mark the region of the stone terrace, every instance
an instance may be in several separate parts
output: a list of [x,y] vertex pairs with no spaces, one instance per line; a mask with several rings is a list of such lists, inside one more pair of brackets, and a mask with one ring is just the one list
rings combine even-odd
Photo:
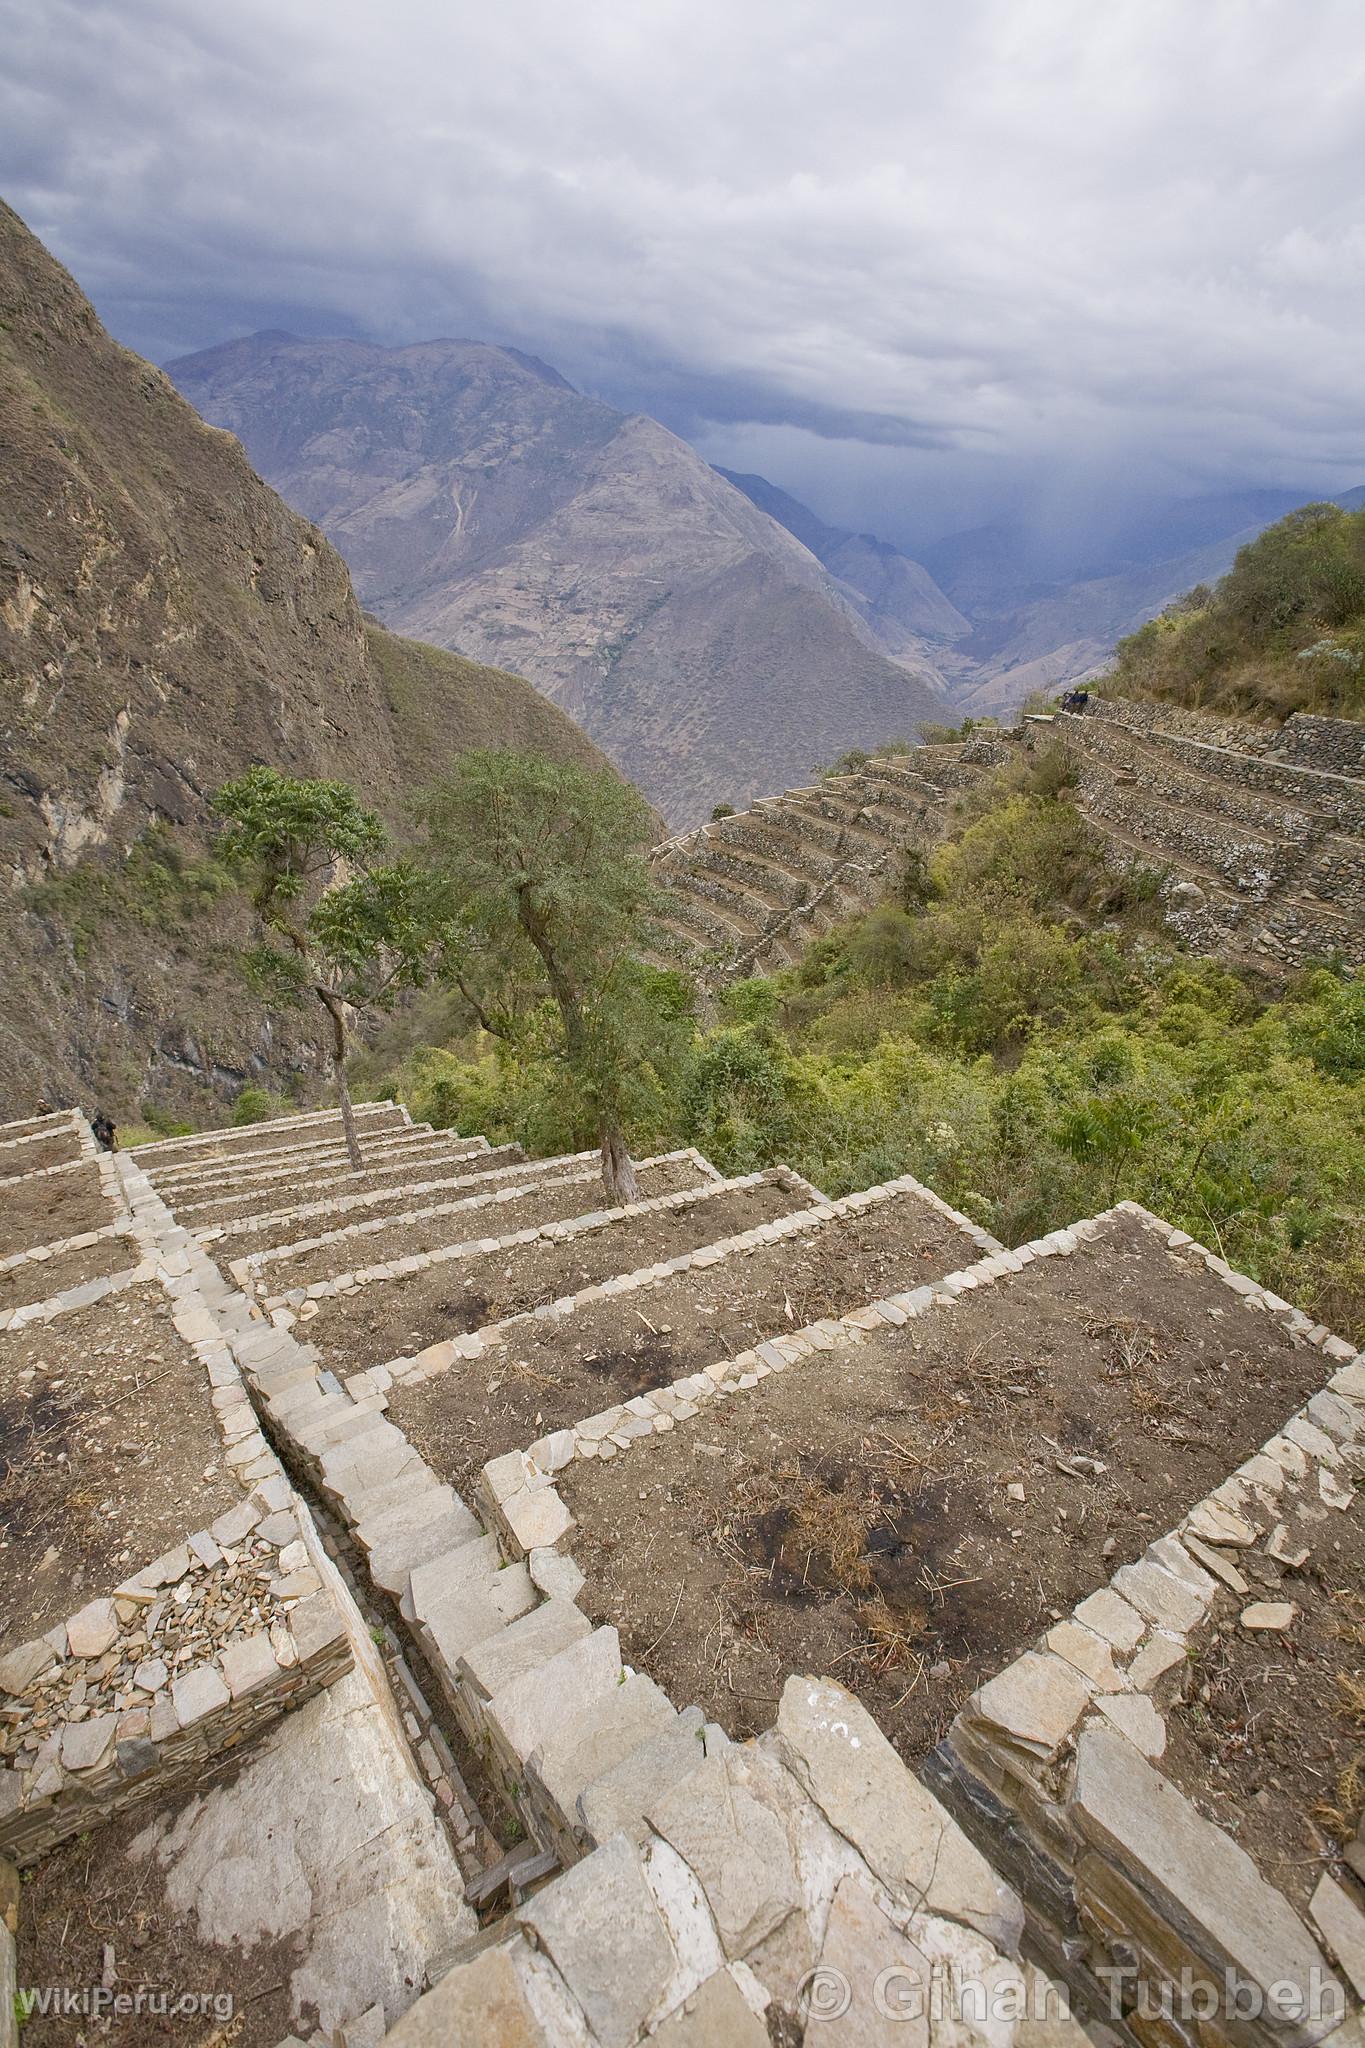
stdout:
[[1081,806],[1112,842],[1120,859],[1172,870],[1166,894],[1171,923],[1195,950],[1281,970],[1336,955],[1356,965],[1365,957],[1365,788],[1359,724],[1295,716],[1278,730],[1204,719],[1175,707],[1093,697],[1086,713],[1026,722],[1029,734],[1061,737],[1081,764]]
[[[82,1802],[88,1969],[132,1951],[125,1905],[151,1873],[199,1973],[244,2000],[244,2042],[449,2043],[700,2044],[919,2041],[922,2048],[1068,2048],[1084,2039],[1062,1996],[1110,2039],[1147,2048],[1328,2040],[1358,2048],[1365,1897],[1353,1744],[1360,1745],[1362,1365],[1347,1346],[1133,1206],[1006,1251],[909,1180],[832,1203],[784,1169],[726,1184],[692,1154],[693,1185],[620,1212],[594,1210],[583,1161],[487,1163],[475,1141],[411,1131],[401,1110],[366,1111],[366,1170],[310,1183],[338,1136],[329,1114],[158,1146],[94,1169],[204,1371],[243,1504],[191,1530],[47,1635],[6,1649],[9,1851],[26,1862],[19,1981],[70,1921],[75,1866],[59,1835]],[[348,1264],[282,1301],[240,1289],[290,1265],[262,1256],[308,1239],[385,1244],[387,1277]],[[1233,1966],[1262,1999],[1256,2015],[1166,2022],[1151,1995]],[[521,1222],[511,1236],[400,1253],[433,1207],[472,1198]],[[279,1890],[276,1835],[302,1876],[286,1952],[259,1946],[254,1900]],[[274,1702],[263,1651],[315,1694],[283,1723],[245,1708]],[[289,1608],[297,1574],[332,1617],[328,1666]],[[1268,2005],[1269,1975],[1318,1987],[1315,2016]],[[119,1293],[0,1338],[15,1345],[80,1314],[115,1314]],[[143,1832],[100,1827],[133,1799]],[[226,1701],[189,1713],[214,1679]]]
[[[28,1198],[62,1176],[46,1157],[54,1121],[0,1130],[34,1165],[5,1183],[0,1209],[25,1270],[52,1275],[57,1291],[12,1315],[0,1342],[0,1537],[5,1562],[0,1613],[0,1965],[9,2020],[13,1983],[107,1983],[117,1955],[118,1983],[191,1982],[252,2000],[257,2040],[278,2038],[298,2018],[335,2027],[368,2010],[372,2035],[411,1995],[433,1952],[473,1932],[450,1837],[408,1749],[386,1671],[312,1521],[258,1427],[228,1339],[233,1291],[175,1221],[132,1155],[101,1155],[82,1121],[62,1117],[60,1139],[98,1189],[102,1206],[73,1241],[37,1242],[47,1212]],[[258,1901],[274,1894],[273,1923],[289,1939],[283,1981],[257,2002]],[[83,1280],[70,1261],[116,1239],[135,1260],[135,1285]],[[185,1873],[213,1839],[212,1865],[238,1872],[237,1883],[184,1893]],[[264,1149],[260,1129],[212,1140],[224,1172]],[[291,1799],[299,1804],[295,1877],[280,1891],[279,1843]],[[70,2039],[70,2023],[33,2015],[25,2035],[37,2043]],[[6,1857],[24,1866],[24,1917],[15,1964],[14,1900]],[[362,1939],[377,1887],[393,1901],[386,1930]],[[353,1758],[356,1785],[338,1803],[335,1757]]]
[[991,742],[921,749],[909,755],[869,761],[864,769],[760,802],[747,811],[717,820],[662,844],[653,855],[655,879],[669,894],[661,918],[660,964],[683,959],[691,970],[719,980],[774,969],[795,961],[810,941],[839,920],[871,907],[893,882],[896,858],[908,846],[928,846],[944,834],[952,800],[999,751]]

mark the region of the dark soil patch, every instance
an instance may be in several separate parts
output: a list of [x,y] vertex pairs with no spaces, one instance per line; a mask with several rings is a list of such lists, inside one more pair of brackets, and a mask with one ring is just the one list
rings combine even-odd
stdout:
[[163,1195],[180,1220],[194,1230],[215,1223],[273,1213],[283,1208],[372,1190],[383,1190],[445,1170],[489,1159],[485,1152],[471,1153],[460,1147],[415,1156],[406,1152],[386,1158],[381,1164],[357,1172],[333,1166],[309,1169],[302,1166],[277,1180],[243,1185],[228,1175],[220,1188],[205,1184],[177,1196],[174,1191]]
[[[508,1199],[472,1207],[446,1207],[441,1196],[431,1200],[443,1204],[441,1213],[408,1222],[396,1220],[381,1230],[343,1235],[335,1242],[287,1260],[271,1261],[256,1278],[267,1296],[274,1297],[317,1280],[466,1241],[504,1237],[522,1229],[579,1216],[608,1205],[598,1173],[580,1171],[580,1176],[538,1183]],[[678,1160],[638,1168],[640,1199],[647,1200],[700,1185],[705,1177],[694,1161]],[[425,1198],[418,1198],[415,1208],[427,1206]]]
[[[369,1189],[351,1187],[335,1198],[355,1201],[356,1207],[316,1214],[309,1213],[316,1203],[328,1200],[327,1194],[315,1195],[312,1201],[254,1212],[279,1216],[276,1221],[262,1227],[238,1229],[231,1218],[222,1219],[228,1227],[225,1236],[215,1241],[218,1259],[225,1262],[262,1250],[431,1202],[454,1200],[531,1180],[556,1179],[555,1162],[518,1162],[495,1154],[477,1155],[479,1171],[475,1159],[433,1162],[432,1168],[393,1176]],[[435,1183],[431,1194],[415,1198],[413,1187]],[[486,1169],[481,1166],[484,1157],[492,1162]]]
[[[1204,1813],[1233,1835],[1273,1885],[1285,1892],[1302,1915],[1326,1863],[1365,1912],[1365,1888],[1340,1864],[1341,1853],[1365,1816],[1365,1527],[1359,1514],[1331,1511],[1325,1521],[1304,1522],[1293,1539],[1313,1552],[1302,1572],[1284,1571],[1262,1553],[1236,1553],[1235,1562],[1252,1587],[1245,1597],[1219,1596],[1216,1626],[1202,1639],[1181,1699],[1168,1717],[1169,1736],[1161,1767]],[[1240,1627],[1240,1615],[1251,1600],[1292,1601],[1298,1612],[1284,1632],[1251,1632]]]
[[168,1296],[152,1281],[0,1340],[0,1645],[26,1640],[74,1612],[242,1498],[225,1465],[204,1368],[174,1330]]
[[30,1261],[0,1273],[0,1313],[31,1303],[46,1301],[59,1293],[105,1275],[120,1273],[136,1265],[139,1259],[137,1247],[129,1236],[104,1238],[93,1245],[37,1262]]
[[[226,1193],[248,1194],[298,1182],[309,1186],[316,1178],[353,1173],[346,1150],[340,1146],[319,1152],[303,1149],[278,1157],[220,1163],[196,1168],[191,1175],[158,1177],[156,1185],[170,1204],[178,1199],[188,1203]],[[415,1137],[396,1132],[361,1139],[362,1171],[467,1150],[436,1137]]]
[[[169,2041],[191,2048],[268,2048],[290,2032],[289,1978],[297,1963],[291,1942],[265,1939],[246,1949],[228,1949],[199,1938],[194,1915],[180,1916],[167,1899],[165,1880],[155,1855],[133,1857],[128,1844],[153,1813],[168,1812],[173,1823],[194,1793],[177,1801],[135,1810],[64,1844],[25,1873],[18,1942],[18,1982],[21,1989],[57,1983],[78,1988],[102,1984],[107,1951],[113,1949],[115,1990],[135,1993],[141,1986],[172,2004],[184,1994],[206,1993],[210,2004],[202,2014],[171,2017],[148,2012],[88,2020],[33,2012],[23,2028],[24,2048],[68,2048],[80,2038],[118,2048],[164,2048]],[[231,1778],[235,1764],[204,1783]]]
[[629,1661],[644,1665],[680,1706],[695,1700],[739,1737],[769,1725],[786,1676],[797,1670],[829,1674],[856,1690],[909,1762],[932,1748],[970,1692],[1164,1530],[1283,1422],[1326,1377],[1324,1361],[1132,1219],[1120,1218],[1074,1256],[1047,1260],[843,1354],[817,1354],[611,1462],[574,1463],[559,1484],[581,1526],[572,1549],[589,1578],[580,1601],[595,1618],[618,1624]]
[[8,1189],[0,1188],[0,1257],[38,1245],[55,1243],[91,1230],[102,1228],[116,1219],[114,1205],[102,1190],[98,1169],[93,1163]]
[[685,1273],[624,1296],[587,1305],[561,1323],[530,1322],[511,1336],[504,1352],[491,1358],[460,1362],[436,1379],[392,1392],[390,1415],[428,1460],[457,1490],[468,1487],[485,1461],[617,1402],[699,1370],[761,1341],[935,1278],[974,1258],[977,1248],[943,1216],[910,1195],[799,1235],[732,1256],[713,1267]]
[[321,1300],[317,1317],[299,1325],[299,1335],[318,1345],[327,1363],[351,1372],[573,1293],[621,1272],[651,1264],[748,1229],[806,1204],[803,1198],[772,1182],[743,1190],[699,1191],[696,1199],[676,1208],[635,1214],[565,1241],[543,1240],[489,1254],[473,1254],[388,1283],[375,1283],[354,1295]]
[[53,1166],[78,1160],[82,1153],[75,1133],[65,1133],[50,1140],[34,1141],[0,1147],[0,1182],[34,1173]]

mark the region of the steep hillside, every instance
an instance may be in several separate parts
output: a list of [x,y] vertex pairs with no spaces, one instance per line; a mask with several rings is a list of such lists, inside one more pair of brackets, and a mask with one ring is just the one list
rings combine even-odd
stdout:
[[1203,583],[1119,645],[1116,665],[1106,687],[1128,695],[1169,700],[1194,708],[1283,718],[1296,711],[1365,719],[1365,510],[1344,510],[1334,503],[1303,506],[1241,547],[1230,570],[1211,590]]
[[842,747],[907,732],[942,709],[934,680],[893,663],[867,621],[865,599],[832,576],[799,541],[654,420],[624,416],[580,394],[535,359],[482,344],[445,340],[399,349],[264,333],[174,362],[170,372],[206,418],[239,434],[254,461],[287,498],[321,525],[347,558],[364,601],[391,626],[517,671],[572,714],[677,825],[697,821],[720,799],[736,803],[801,777]]
[[[507,738],[561,753],[601,758],[572,724],[519,681],[367,628],[344,565],[324,538],[255,476],[233,438],[203,424],[161,371],[114,345],[81,292],[10,210],[0,205],[0,672],[4,679],[1,935],[7,967],[0,996],[0,1111],[35,1100],[101,1098],[125,1113],[152,1080],[188,1089],[307,1062],[306,1051],[264,1034],[254,1008],[235,993],[229,957],[234,925],[196,839],[215,785],[253,760],[355,781],[372,801],[393,810],[406,784],[469,741]],[[192,919],[204,924],[191,946],[184,935]]]
[[876,536],[830,526],[799,501],[761,476],[719,469],[719,473],[802,542],[841,583],[882,645],[895,657],[936,671],[940,648],[968,636],[972,627],[920,563]]

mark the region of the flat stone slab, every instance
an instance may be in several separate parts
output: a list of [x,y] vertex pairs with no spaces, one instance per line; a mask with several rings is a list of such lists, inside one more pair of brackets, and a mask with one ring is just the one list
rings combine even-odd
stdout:
[[963,1712],[974,1722],[992,1727],[1018,1746],[1036,1755],[1050,1755],[1070,1733],[1091,1698],[1091,1687],[1076,1668],[1059,1656],[1031,1651],[1022,1655],[975,1694]]
[[407,2011],[384,2038],[387,2048],[457,2048],[460,2043],[481,2044],[481,2048],[544,2048],[547,2038],[536,2021],[507,1950],[495,1947],[450,1971],[436,1986]]
[[[636,1847],[617,1835],[518,1910],[518,1918],[553,1961],[577,1999],[603,2048],[630,2048],[665,1999],[678,1959],[644,1875]],[[481,2032],[470,2038],[485,2041]]]
[[724,1969],[707,1979],[650,2037],[653,2048],[770,2048],[767,2028],[751,2008],[730,1972]]
[[729,1739],[717,1725],[705,1723],[700,1707],[692,1706],[585,1785],[577,1800],[577,1811],[589,1835],[599,1843],[620,1829],[637,1840],[644,1836],[644,1809],[673,1784],[690,1775],[700,1762],[728,1746]]
[[[460,1676],[490,1699],[591,1632],[591,1623],[573,1603],[550,1598],[490,1640],[480,1643],[461,1658]],[[568,1699],[561,1704],[563,1713],[572,1713],[578,1703]]]
[[755,1751],[733,1747],[710,1759],[648,1806],[645,1814],[652,1828],[668,1841],[694,1872],[704,1892],[727,1955],[739,1959],[781,1924],[802,1900],[796,1852],[796,1787],[777,1764]]
[[563,1716],[566,1699],[585,1705],[618,1683],[622,1669],[619,1639],[614,1626],[596,1629],[523,1674],[490,1699],[487,1712],[516,1756],[524,1759],[551,1737]]
[[925,1786],[906,1767],[864,1707],[841,1687],[824,1680],[792,1677],[784,1687],[776,1726],[779,1744],[792,1772],[837,1831],[851,1841],[883,1883],[905,1902],[967,1923],[1008,1954],[1017,1952],[1023,1928],[1023,1906]]
[[[1180,1791],[1146,1761],[1123,1735],[1091,1727],[1079,1739],[1070,1813],[1080,1831],[1145,1896],[1197,1954],[1222,1967],[1231,1967],[1265,1991],[1280,1981],[1304,1987],[1333,1978],[1322,1953],[1283,1896],[1263,1879],[1249,1856],[1223,1830],[1201,1816]],[[1330,2020],[1285,2028],[1289,2039],[1318,2040],[1330,2030]]]

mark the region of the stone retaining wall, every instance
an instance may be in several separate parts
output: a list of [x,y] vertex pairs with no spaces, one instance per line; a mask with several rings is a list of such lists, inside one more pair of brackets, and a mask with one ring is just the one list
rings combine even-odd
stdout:
[[[263,1480],[254,1495],[35,1642],[18,1646],[0,1659],[0,1852],[23,1866],[71,1836],[150,1796],[160,1796],[254,1736],[278,1715],[349,1670],[351,1654],[344,1623],[311,1564],[285,1479]],[[167,1624],[213,1651],[171,1663],[163,1653],[158,1628]]]
[[[340,1128],[340,1112],[336,1108],[311,1112],[294,1113],[245,1126],[227,1126],[215,1130],[150,1141],[132,1149],[132,1154],[141,1170],[154,1169],[166,1161],[195,1147],[215,1151],[261,1134],[284,1130],[294,1132],[326,1124],[334,1124]],[[406,1106],[391,1099],[354,1105],[357,1117],[384,1112],[396,1112],[402,1123],[411,1122]]]
[[[257,1326],[240,1331],[235,1348],[281,1438],[340,1510],[377,1586],[397,1602],[460,1722],[539,1839],[550,1841],[575,1867],[513,1908],[494,1947],[481,1938],[388,2037],[406,2048],[488,2038],[618,2048],[645,2035],[680,2048],[769,2042],[764,2017],[799,2030],[814,1968],[847,1991],[851,2027],[831,2040],[871,2041],[921,1996],[930,2019],[917,2038],[948,2048],[961,2039],[961,2012],[990,1997],[992,2048],[1024,2048],[1042,2021],[1055,2048],[1084,2048],[1053,1987],[1019,1955],[1022,1906],[895,1754],[858,1702],[829,1680],[791,1679],[774,1729],[740,1746],[623,1665],[615,1629],[594,1629],[574,1605],[573,1565],[543,1548],[512,1564],[374,1407],[340,1398],[288,1331]],[[894,1980],[901,2006],[875,2003]]]
[[[212,1309],[225,1285],[129,1154],[102,1155],[102,1168],[124,1211],[120,1224],[142,1253],[135,1277],[158,1280],[172,1300],[175,1331],[202,1365],[227,1468],[248,1498],[34,1642],[13,1646],[0,1659],[0,1754],[0,1851],[25,1862],[71,1834],[173,1784],[350,1666],[345,1630],[306,1555],[291,1488],[256,1423],[248,1393]],[[174,1632],[175,1662],[160,1657],[152,1614]],[[128,1638],[147,1637],[142,1656]],[[89,1287],[69,1293],[96,1299]]]
[[[1349,1345],[1134,1204],[1124,1204],[1169,1245],[1194,1251],[1246,1306],[1272,1316],[1339,1365],[1321,1392],[1176,1526],[975,1694],[925,1768],[929,1783],[1023,1895],[1032,1941],[1046,1960],[1103,2009],[1110,1985],[1125,1985],[1123,2030],[1146,2048],[1178,2040],[1305,2043],[1330,2035],[1344,2010],[1359,2013],[1348,1976],[1365,1958],[1365,1919],[1326,1878],[1314,1932],[1229,1835],[1201,1814],[1160,1769],[1170,1715],[1215,1602],[1250,1592],[1236,1562],[1245,1547],[1259,1544],[1276,1560],[1304,1562],[1293,1530],[1301,1521],[1330,1546],[1332,1519],[1361,1506],[1356,1490],[1365,1480],[1365,1365]],[[1136,1985],[1180,1984],[1183,1974],[1220,1986],[1229,1967],[1255,1988],[1262,2010],[1235,2023],[1207,2018],[1188,2033],[1138,2004]],[[1314,1972],[1335,2001],[1318,2021],[1274,2012],[1272,1983],[1310,1984]]]
[[779,1168],[726,1180],[692,1148],[660,1156],[661,1162],[689,1158],[705,1175],[705,1183],[629,1205],[596,1210],[574,1218],[521,1229],[505,1236],[473,1239],[338,1274],[263,1299],[269,1311],[296,1309],[311,1300],[321,1300],[399,1278],[469,1256],[494,1252],[541,1239],[554,1243],[598,1230],[628,1217],[688,1206],[711,1195],[747,1188],[776,1177],[786,1186],[789,1169]]
[[[363,1239],[408,1224],[448,1215],[455,1224],[474,1212],[488,1211],[489,1219],[495,1221],[498,1209],[544,1192],[593,1183],[600,1178],[600,1154],[593,1153],[579,1171],[548,1176],[545,1180],[518,1181],[508,1186],[476,1190],[452,1200],[389,1213],[304,1238],[252,1252],[229,1265],[233,1279],[249,1293],[266,1267],[333,1245],[363,1248]],[[636,1161],[637,1171],[694,1156],[687,1152],[676,1152]],[[414,1196],[424,1192],[420,1185],[408,1191]]]
[[814,1205],[712,1244],[582,1289],[578,1293],[484,1326],[455,1340],[444,1340],[351,1376],[345,1383],[355,1399],[386,1390],[393,1384],[415,1385],[449,1370],[457,1359],[483,1356],[514,1340],[518,1330],[530,1324],[562,1320],[602,1299],[648,1289],[677,1273],[706,1270],[765,1244],[808,1235],[842,1218],[911,1195],[953,1223],[977,1247],[987,1254],[1004,1249],[994,1238],[909,1175],[830,1202],[788,1169],[783,1184],[809,1190]]
[[404,1185],[396,1182],[392,1189],[369,1190],[263,1212],[192,1227],[195,1240],[202,1246],[220,1245],[225,1238],[267,1229],[283,1222],[344,1215],[373,1205],[375,1201],[399,1194],[421,1195],[465,1182],[480,1188],[486,1184],[490,1189],[513,1174],[526,1174],[528,1168],[542,1166],[547,1170],[600,1161],[600,1151],[596,1148],[576,1154],[558,1155],[540,1162],[521,1159],[476,1175],[456,1175]]

